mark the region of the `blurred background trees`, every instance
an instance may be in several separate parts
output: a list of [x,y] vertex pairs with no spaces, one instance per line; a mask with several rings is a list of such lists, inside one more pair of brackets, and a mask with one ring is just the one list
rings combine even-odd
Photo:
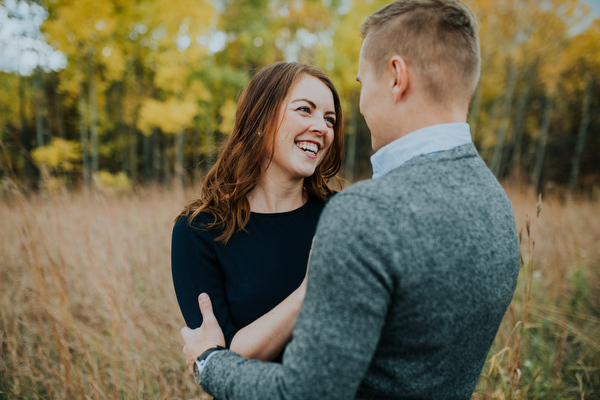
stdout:
[[[156,0],[38,0],[1,0],[0,9],[0,87],[0,177],[30,189],[49,189],[55,187],[88,187],[115,179],[127,186],[197,182],[214,161],[220,144],[231,130],[238,96],[252,75],[262,66],[275,61],[299,61],[317,64],[330,74],[341,94],[346,118],[346,157],[341,176],[351,181],[370,177],[370,134],[358,110],[359,85],[355,80],[361,38],[357,29],[365,17],[389,1],[375,0],[181,0],[173,3]],[[574,191],[600,197],[600,47],[600,18],[593,19],[590,8],[579,0],[468,0],[481,21],[482,77],[468,115],[474,142],[496,177],[529,185],[537,191]]]

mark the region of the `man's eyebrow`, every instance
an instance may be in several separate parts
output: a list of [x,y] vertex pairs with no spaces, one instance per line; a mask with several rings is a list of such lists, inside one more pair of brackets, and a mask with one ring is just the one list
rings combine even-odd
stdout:
[[[316,108],[317,108],[315,103],[312,101],[308,99],[303,98],[299,98],[299,99],[292,100],[291,103],[302,102],[306,102],[310,104],[313,109]],[[335,111],[329,110],[331,111],[326,111],[325,114],[332,114],[336,115]]]

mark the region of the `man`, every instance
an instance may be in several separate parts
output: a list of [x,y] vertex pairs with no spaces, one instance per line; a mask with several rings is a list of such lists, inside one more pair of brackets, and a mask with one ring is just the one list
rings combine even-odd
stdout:
[[321,215],[312,252],[307,294],[281,365],[245,359],[228,350],[204,350],[225,344],[205,294],[199,298],[205,324],[197,330],[181,329],[189,366],[203,353],[199,367],[203,389],[219,399],[469,399],[514,290],[519,267],[519,248],[512,206],[503,190],[476,152],[466,120],[469,103],[479,79],[480,55],[475,16],[458,0],[397,0],[368,17],[361,28],[364,39],[360,55],[357,80],[362,84],[360,107],[372,134],[374,179],[357,183],[333,197]]

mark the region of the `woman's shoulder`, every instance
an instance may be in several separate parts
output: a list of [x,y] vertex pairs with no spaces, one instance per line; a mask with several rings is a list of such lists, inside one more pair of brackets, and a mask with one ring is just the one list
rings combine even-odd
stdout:
[[173,228],[173,233],[202,234],[207,234],[212,237],[214,229],[209,229],[209,226],[215,222],[215,216],[206,212],[201,212],[194,216],[192,213],[187,214],[183,214],[178,217]]

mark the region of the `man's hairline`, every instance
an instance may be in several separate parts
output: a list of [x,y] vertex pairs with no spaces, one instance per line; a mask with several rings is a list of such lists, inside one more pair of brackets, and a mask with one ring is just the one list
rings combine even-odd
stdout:
[[[376,76],[382,73],[388,65],[389,61],[394,57],[399,57],[403,59],[409,69],[411,74],[418,76],[425,80],[423,69],[415,68],[410,68],[417,63],[422,63],[422,61],[416,61],[406,57],[398,52],[398,49],[393,49],[380,58],[379,63],[375,59],[376,54],[369,54],[369,52],[364,50],[365,43],[368,43],[368,37],[372,38],[373,30],[369,30],[365,35],[360,34],[363,38],[363,41],[361,45],[361,53],[363,56],[363,62],[365,61],[369,63],[371,68],[370,73],[375,76]],[[442,99],[436,98],[428,89],[426,94],[431,100],[444,105],[449,99]],[[469,104],[472,99],[473,93],[471,93],[469,97]],[[357,81],[362,84],[359,76],[357,73]],[[380,29],[374,32],[376,33],[380,30]],[[435,63],[439,65],[439,62]]]

